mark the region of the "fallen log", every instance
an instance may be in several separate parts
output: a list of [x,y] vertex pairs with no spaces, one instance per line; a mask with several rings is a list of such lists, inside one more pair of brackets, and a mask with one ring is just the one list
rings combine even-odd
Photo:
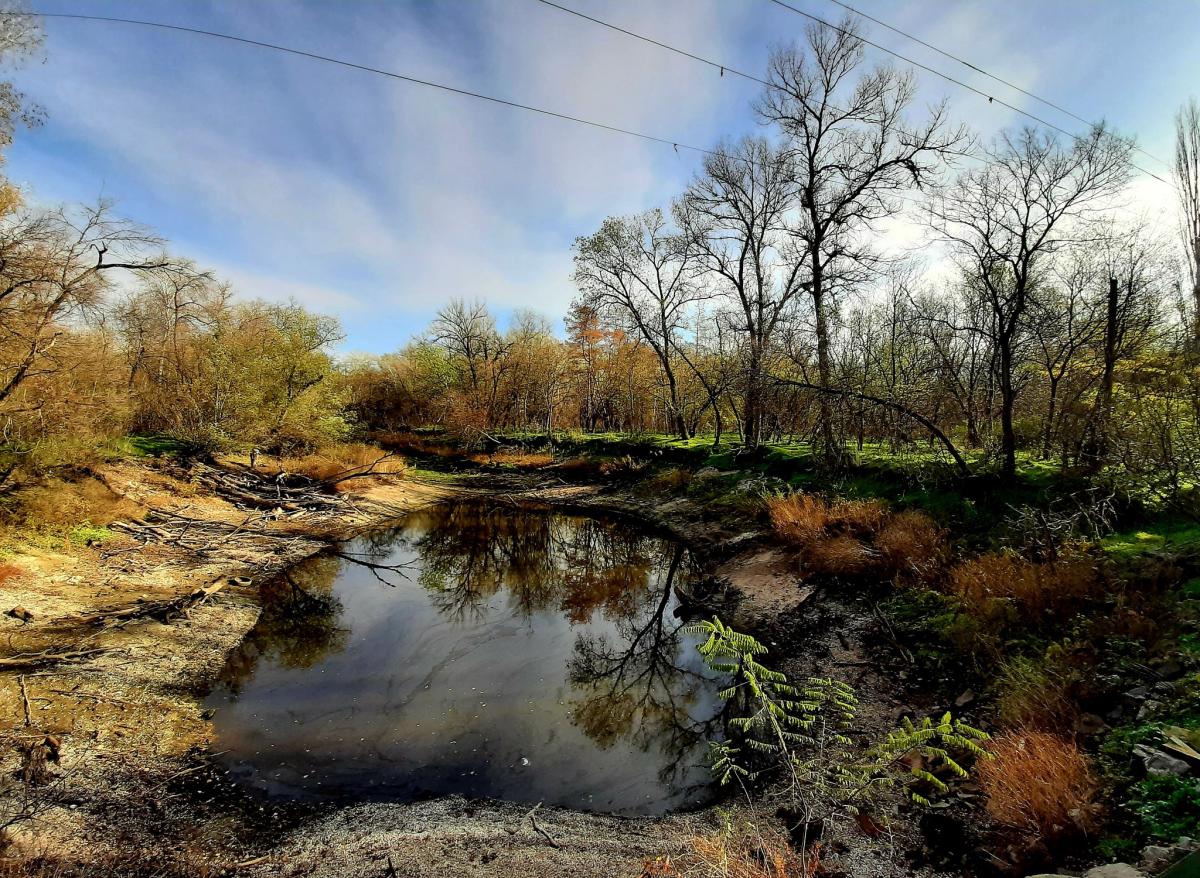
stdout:
[[223,580],[212,585],[198,589],[181,597],[151,601],[141,601],[132,605],[111,608],[84,615],[63,617],[55,621],[60,623],[77,624],[93,624],[114,621],[128,621],[139,618],[158,618],[162,621],[166,622],[180,615],[186,615],[190,610],[203,603],[224,588],[227,583]]
[[0,658],[0,671],[22,670],[55,663],[77,663],[109,651],[105,649],[91,649],[53,652],[49,651],[33,654],[22,654],[14,656]]

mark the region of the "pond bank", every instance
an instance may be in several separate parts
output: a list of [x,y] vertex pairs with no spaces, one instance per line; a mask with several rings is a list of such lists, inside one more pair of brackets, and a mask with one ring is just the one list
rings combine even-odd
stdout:
[[[48,735],[60,743],[54,781],[38,791],[36,819],[8,830],[7,868],[38,874],[214,875],[234,868],[241,874],[378,875],[391,863],[398,875],[640,875],[647,860],[680,855],[687,837],[719,827],[721,817],[713,810],[655,818],[618,818],[543,807],[530,816],[529,807],[452,797],[414,804],[326,805],[267,803],[242,793],[212,761],[213,729],[201,703],[228,658],[260,616],[256,583],[344,538],[424,506],[466,496],[628,516],[663,530],[696,550],[706,565],[711,593],[693,598],[709,609],[720,596],[748,626],[796,616],[813,592],[791,576],[786,557],[768,546],[753,521],[731,510],[719,514],[687,499],[664,503],[622,487],[546,485],[540,477],[462,482],[407,480],[361,486],[346,495],[346,508],[336,515],[282,516],[263,525],[270,539],[219,541],[199,556],[170,545],[123,542],[15,557],[3,602],[22,606],[33,619],[2,618],[12,653],[28,654],[52,648],[103,649],[77,663],[30,668],[24,673],[31,718],[27,726],[17,673],[0,674],[0,725],[28,741]],[[787,669],[794,675],[836,664],[851,669],[864,701],[863,719],[871,726],[884,724],[891,690],[862,650],[868,627],[859,611],[832,600],[802,608],[810,623],[785,626],[804,643],[805,665]],[[142,507],[235,523],[247,515],[228,502],[203,493],[171,469],[122,462],[102,473],[108,485]],[[113,629],[52,621],[181,595],[216,583],[222,589],[177,618],[135,620]],[[893,874],[905,832],[901,828],[885,842],[871,839],[843,855],[855,875]],[[3,769],[21,770],[20,747],[9,747]]]

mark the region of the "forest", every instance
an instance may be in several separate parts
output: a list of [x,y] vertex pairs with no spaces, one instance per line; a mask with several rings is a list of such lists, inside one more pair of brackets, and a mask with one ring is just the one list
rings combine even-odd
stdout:
[[[314,843],[303,834],[334,812],[224,788],[210,720],[254,694],[253,676],[353,659],[352,620],[375,618],[338,590],[343,576],[432,594],[427,624],[476,625],[505,594],[518,620],[561,612],[575,639],[566,681],[582,705],[569,721],[600,747],[647,754],[661,731],[679,752],[662,777],[693,777],[681,760],[710,737],[717,806],[671,791],[701,816],[652,816],[621,866],[637,874],[743,878],[864,874],[859,848],[884,844],[909,875],[1157,874],[1196,854],[1200,815],[1200,257],[1200,102],[1185,100],[1174,119],[1173,214],[1153,216],[1139,207],[1137,140],[1102,122],[1076,136],[1039,124],[981,133],[958,123],[950,100],[922,106],[912,69],[869,59],[864,19],[849,13],[834,25],[810,24],[800,42],[772,46],[752,110],[757,131],[709,144],[686,186],[669,201],[608,219],[573,243],[567,314],[497,306],[475,289],[438,290],[436,316],[388,353],[348,353],[339,317],[235,287],[106,199],[50,206],[20,181],[0,181],[0,576],[10,653],[1,659],[8,774],[0,796],[0,851],[25,845],[26,875],[219,874],[286,864],[293,874],[363,874],[411,843],[411,874],[442,874],[427,835],[461,817],[429,804],[383,861],[336,826]],[[178,741],[137,750],[108,734],[123,784],[88,831],[109,832],[121,807],[141,815],[103,862],[33,852],[30,826],[88,801],[46,766],[82,740],[79,713],[41,715],[26,668],[68,667],[77,691],[96,708],[180,714]],[[464,800],[520,841],[468,841],[470,874],[540,874],[543,853],[599,876],[598,851],[633,837],[532,794],[513,812],[492,788]],[[99,685],[85,663],[197,628],[187,675]],[[39,56],[45,36],[35,16],[1,13],[0,56],[12,67]],[[43,110],[0,83],[0,146],[40,124]],[[694,716],[706,680],[728,673],[727,712]],[[164,826],[205,826],[188,845],[150,844],[161,811]],[[665,539],[598,523],[605,515],[640,519]],[[430,782],[411,808],[459,789]],[[354,849],[354,866],[312,852]],[[151,805],[145,790],[170,790],[170,806]]]

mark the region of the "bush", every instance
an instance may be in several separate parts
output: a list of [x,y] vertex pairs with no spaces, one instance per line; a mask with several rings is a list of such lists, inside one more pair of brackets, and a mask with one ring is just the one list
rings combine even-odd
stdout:
[[889,513],[876,501],[825,500],[809,493],[767,498],[767,508],[772,524],[780,537],[798,547],[804,567],[813,573],[833,575],[853,575],[876,574],[885,577],[928,581],[936,578],[944,563],[945,547],[942,532],[920,512]]
[[368,471],[400,476],[404,473],[406,466],[404,459],[394,455],[389,457],[387,452],[375,446],[358,443],[339,443],[319,447],[313,454],[281,457],[274,466],[268,465],[268,469],[304,475],[319,482],[340,475],[350,476]]
[[990,815],[1000,822],[1029,832],[1042,839],[1087,832],[1097,824],[1099,807],[1096,802],[1098,786],[1087,759],[1072,741],[1047,732],[1015,731],[994,738],[992,749],[995,758],[977,764],[978,777],[988,797],[987,809]]
[[1038,661],[1017,657],[1001,665],[997,681],[998,698],[997,711],[999,722],[1010,728],[1055,731],[1068,731],[1073,728],[1079,711],[1078,706],[1071,696],[1072,678],[1070,671],[1049,658]]

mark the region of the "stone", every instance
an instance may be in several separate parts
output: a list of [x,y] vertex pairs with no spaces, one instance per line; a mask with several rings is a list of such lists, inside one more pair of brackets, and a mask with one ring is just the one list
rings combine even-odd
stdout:
[[957,697],[955,701],[955,706],[962,708],[976,700],[976,696],[971,689],[966,690]]
[[1148,718],[1148,717],[1157,712],[1163,707],[1163,703],[1156,700],[1147,700],[1139,709],[1136,718],[1139,722]]
[[1143,873],[1129,864],[1121,863],[1114,863],[1095,867],[1085,872],[1083,878],[1146,878]]
[[1143,849],[1141,867],[1145,870],[1152,872],[1158,872],[1168,868],[1185,853],[1172,848],[1155,845],[1149,845]]
[[1190,773],[1191,767],[1185,760],[1175,758],[1158,750],[1153,750],[1141,745],[1134,747],[1135,754],[1141,758],[1146,771],[1149,775],[1182,777]]
[[906,705],[900,705],[889,711],[888,718],[890,722],[897,723],[906,716],[911,719],[915,717],[915,711],[910,707]]
[[31,613],[22,606],[18,605],[7,612],[8,617],[9,616],[25,622],[31,621],[34,617],[32,613]]
[[1085,713],[1080,715],[1076,722],[1076,731],[1080,734],[1086,736],[1092,736],[1100,734],[1109,729],[1108,725],[1102,718],[1097,715],[1089,713]]
[[1144,686],[1140,686],[1130,689],[1121,696],[1126,705],[1132,708],[1136,708],[1146,700],[1149,694],[1149,690]]
[[1175,662],[1169,662],[1156,669],[1159,676],[1164,680],[1171,680],[1180,676],[1183,672],[1182,666]]
[[694,480],[702,480],[717,477],[721,475],[721,471],[715,467],[711,466],[705,466],[696,472],[693,476]]

